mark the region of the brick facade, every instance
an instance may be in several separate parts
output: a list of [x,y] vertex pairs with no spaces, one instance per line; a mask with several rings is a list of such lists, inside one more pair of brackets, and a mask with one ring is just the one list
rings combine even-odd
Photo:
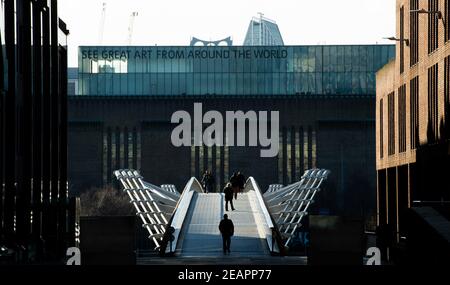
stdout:
[[[441,164],[428,158],[432,156],[421,154],[433,148],[439,148],[440,141],[447,145],[448,136],[444,133],[445,125],[448,120],[445,116],[445,106],[449,106],[445,94],[445,84],[449,81],[448,74],[445,70],[445,58],[450,56],[450,41],[445,39],[449,19],[444,18],[450,14],[444,9],[449,9],[450,4],[448,0],[416,0],[396,0],[396,39],[408,39],[410,46],[406,46],[406,41],[398,41],[396,45],[396,58],[378,71],[376,78],[376,153],[378,225],[392,224],[398,234],[402,236],[402,220],[403,210],[409,208],[414,200],[448,200],[449,191],[437,186],[442,181],[438,174],[446,163]],[[436,18],[437,28],[437,49],[429,53],[429,45],[433,36],[433,19],[437,14],[410,13],[413,4],[419,5],[413,8],[429,10],[433,5],[437,1],[438,9],[442,13],[443,19]],[[388,152],[389,142],[389,96],[394,93],[394,139],[395,151],[390,156]],[[400,152],[400,142],[399,122],[406,119],[406,151]],[[406,89],[406,108],[404,112],[399,112],[399,94],[403,85]],[[418,29],[417,37],[418,57],[417,63],[411,62],[414,57],[410,54],[414,49],[414,32]],[[437,64],[437,87],[432,81],[435,75],[433,67]],[[418,122],[416,147],[414,145],[416,128],[414,127],[415,117]],[[417,101],[413,97],[418,85]],[[414,28],[414,16],[419,24]],[[401,73],[402,60],[404,65],[404,69]],[[439,158],[445,159],[445,155],[439,155]],[[430,183],[436,183],[436,187],[432,187]],[[418,84],[412,80],[417,77]],[[438,127],[432,127],[435,121]],[[431,97],[437,93],[436,99]],[[401,14],[403,10],[404,15],[403,20]]]

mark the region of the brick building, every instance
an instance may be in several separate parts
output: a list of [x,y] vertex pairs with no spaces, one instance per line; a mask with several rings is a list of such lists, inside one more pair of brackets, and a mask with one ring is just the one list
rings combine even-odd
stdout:
[[396,0],[396,40],[396,58],[376,73],[376,153],[378,226],[389,225],[395,233],[397,243],[407,236],[407,219],[408,209],[415,206],[444,204],[450,200],[450,190],[448,185],[449,165],[449,130],[450,66],[450,0]]

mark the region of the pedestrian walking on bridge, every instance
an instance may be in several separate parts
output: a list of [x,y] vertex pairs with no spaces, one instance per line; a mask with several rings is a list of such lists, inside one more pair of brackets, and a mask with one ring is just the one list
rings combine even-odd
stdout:
[[231,187],[232,187],[234,195],[234,199],[237,199],[237,194],[239,191],[240,182],[239,180],[238,173],[236,172],[234,172],[232,176],[230,178]]
[[234,212],[235,209],[233,203],[233,189],[231,185],[231,183],[227,183],[227,184],[223,191],[225,195],[225,210],[228,211],[228,203],[230,203],[231,207],[231,208]]
[[224,213],[223,219],[220,223],[219,225],[219,229],[222,235],[223,243],[223,253],[226,254],[227,252],[230,253],[230,250],[231,238],[234,234],[234,225],[231,219],[228,219],[228,215]]

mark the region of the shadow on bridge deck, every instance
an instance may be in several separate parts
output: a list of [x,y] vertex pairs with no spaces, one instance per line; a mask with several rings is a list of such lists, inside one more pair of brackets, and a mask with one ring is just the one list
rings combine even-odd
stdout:
[[249,201],[254,198],[254,193],[238,194],[237,200],[234,200],[235,211],[230,211],[226,212],[224,208],[224,194],[214,193],[205,194],[201,193],[196,193],[191,203],[181,235],[179,245],[177,250],[179,257],[219,257],[223,256],[222,249],[222,239],[218,227],[224,213],[227,213],[229,217],[233,222],[235,227],[235,232],[231,242],[231,252],[234,257],[250,258],[262,257],[270,255],[264,236],[260,231],[258,224],[255,219],[255,211]]

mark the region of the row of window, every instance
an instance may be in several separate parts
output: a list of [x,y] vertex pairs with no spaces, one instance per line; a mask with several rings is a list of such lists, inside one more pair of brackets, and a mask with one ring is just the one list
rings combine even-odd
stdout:
[[[437,63],[428,69],[427,77],[428,81],[427,88],[427,123],[427,143],[433,143],[438,142],[439,136],[449,135],[442,133],[448,130],[442,129],[440,124],[447,124],[450,117],[450,55],[444,59],[444,117],[439,118],[439,97],[438,90],[439,76],[438,77],[439,66]],[[416,77],[411,80],[409,85],[410,95],[409,103],[410,125],[410,149],[416,149],[419,144],[419,77]],[[398,128],[399,152],[406,152],[406,118],[407,114],[406,105],[406,85],[402,85],[398,90]],[[388,155],[395,155],[395,93],[388,94]],[[380,158],[383,158],[384,153],[384,132],[383,125],[384,121],[383,102],[382,98],[379,103],[380,145]]]
[[105,185],[113,183],[112,175],[115,170],[127,168],[140,169],[141,157],[141,137],[140,133],[136,128],[130,129],[118,127],[114,128],[108,127],[103,134],[103,184]]
[[229,146],[194,146],[194,135],[192,135],[191,154],[191,163],[190,167],[191,171],[191,176],[195,176],[200,180],[205,170],[209,170],[215,178],[215,192],[221,192],[226,182],[228,182],[231,175],[229,168]]
[[86,75],[80,74],[78,89],[80,95],[103,95],[107,96],[122,95],[204,95],[208,94],[227,95],[246,95],[325,94],[375,94],[375,77],[374,73],[341,72],[343,73],[223,73],[177,73],[155,74],[106,74]]
[[[410,148],[415,149],[417,148],[419,141],[419,77],[415,77],[410,82],[410,99],[409,103],[410,113]],[[406,136],[406,119],[407,115],[406,104],[406,84],[405,84],[398,88],[398,127],[399,153],[406,152],[407,149],[406,144],[407,141]],[[396,130],[395,125],[395,92],[388,94],[388,155],[392,155],[395,154],[395,134]],[[383,99],[381,99],[379,109],[380,117],[379,115],[380,131],[380,158],[383,158],[384,154],[384,143],[383,112],[384,105],[383,104]],[[429,105],[429,114],[432,108],[434,108],[434,105]]]
[[305,170],[315,168],[317,163],[317,157],[316,132],[314,128],[310,127],[294,127],[290,128],[284,128],[280,133],[279,139],[278,170],[278,179],[279,183],[286,184],[294,183],[294,182],[299,181]]
[[[194,72],[215,73],[230,72],[234,73],[263,72],[375,72],[394,56],[395,50],[393,46],[381,45],[370,45],[352,46],[319,46],[275,47],[268,49],[268,47],[212,47],[203,48],[195,47],[80,47],[79,54],[79,73],[175,73]],[[208,57],[188,57],[191,51],[204,52],[213,55]],[[175,57],[161,56],[172,52]],[[144,53],[153,55],[144,57],[138,55]],[[238,57],[241,52],[246,57]]]
[[[317,160],[316,131],[311,127],[293,127],[289,129],[284,128],[280,133],[278,160],[279,183],[286,184],[295,182],[299,180],[305,170],[316,167]],[[107,127],[103,134],[103,181],[104,185],[113,183],[112,174],[114,170],[126,168],[140,169],[141,161],[141,132],[135,128],[130,129],[118,127],[115,128]],[[216,186],[216,191],[220,192],[225,182],[228,181],[230,175],[229,154],[229,146],[194,146],[194,141],[192,141],[190,166],[191,172],[191,176],[195,176],[200,178],[205,170],[211,170],[215,176]],[[193,134],[191,139],[194,140]]]
[[[302,128],[304,127],[294,127],[286,129],[280,130],[279,140],[278,167],[278,182],[282,184],[294,183],[300,179],[304,171],[316,167],[317,160],[316,132],[312,127]],[[216,191],[219,192],[231,174],[229,162],[229,146],[214,146],[210,147],[206,146],[194,146],[192,141],[191,152],[191,176],[200,177],[205,170],[211,170],[215,176],[216,186]]]
[[[439,0],[428,0],[427,10],[429,11],[428,16],[428,37],[427,48],[428,54],[433,53],[439,46],[439,28],[442,22],[444,26],[444,38],[445,42],[450,41],[450,0],[445,0],[443,14],[440,9],[441,5]],[[419,61],[419,14],[416,10],[419,10],[419,0],[410,0],[409,6],[411,11],[415,11],[416,12],[410,12],[410,36],[409,40],[410,54],[410,66],[413,66]],[[405,11],[403,5],[400,10],[400,73],[404,73],[404,48],[405,42],[404,33]]]

